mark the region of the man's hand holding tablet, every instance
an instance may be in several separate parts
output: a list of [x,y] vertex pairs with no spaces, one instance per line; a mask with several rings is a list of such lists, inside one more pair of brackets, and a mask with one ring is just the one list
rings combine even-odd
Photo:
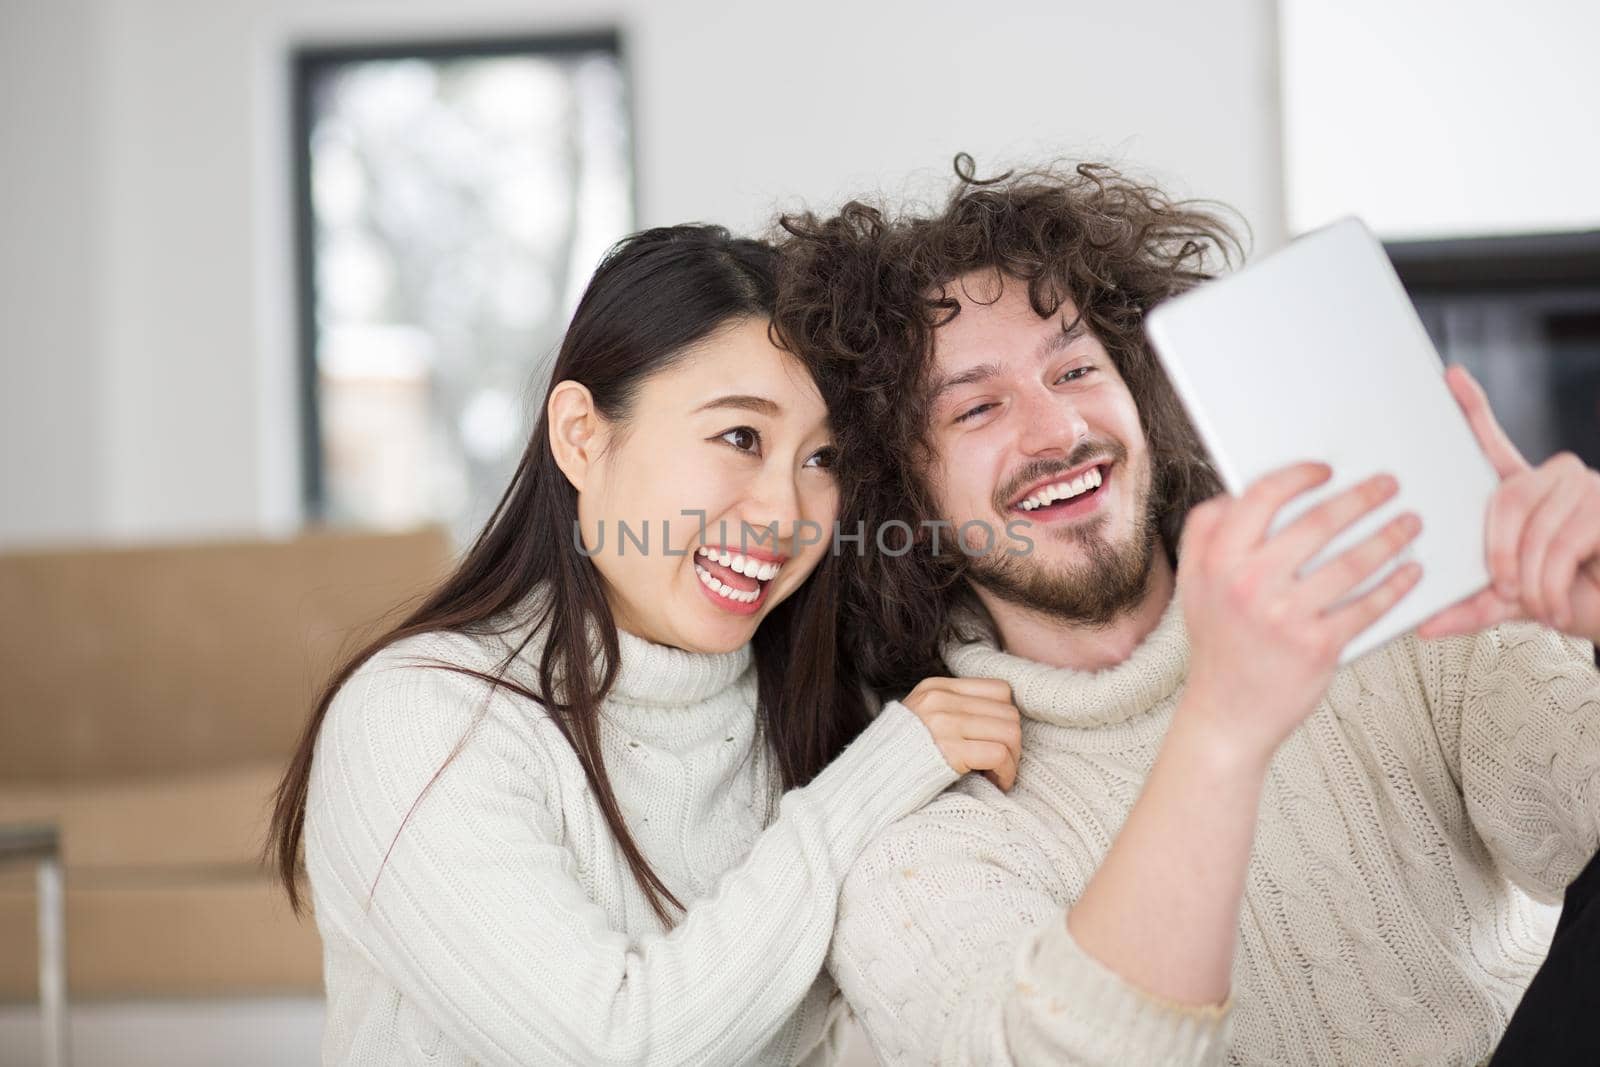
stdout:
[[[1422,565],[1421,577],[1400,601],[1346,643],[1340,658],[1344,663],[1414,627],[1423,638],[1465,633],[1521,617],[1593,641],[1600,631],[1600,476],[1568,454],[1531,469],[1495,422],[1482,393],[1462,369],[1451,369],[1440,381],[1441,363],[1381,245],[1356,219],[1347,219],[1297,240],[1258,263],[1157,306],[1146,317],[1147,332],[1229,491],[1237,498],[1296,461],[1319,460],[1331,467],[1331,478],[1282,503],[1270,529],[1277,531],[1320,502],[1378,474],[1394,475],[1399,485],[1392,499],[1342,532],[1305,566],[1313,572],[1406,510],[1420,514],[1424,527],[1413,543],[1386,563],[1391,570],[1412,558]],[[1352,593],[1351,602],[1389,576],[1381,571]]]
[[1399,490],[1391,475],[1373,476],[1324,500],[1279,530],[1271,530],[1276,517],[1292,501],[1326,485],[1333,473],[1325,463],[1298,463],[1266,474],[1237,496],[1219,494],[1192,510],[1184,528],[1177,575],[1192,651],[1185,719],[1205,719],[1213,735],[1231,738],[1230,752],[1262,767],[1323,697],[1348,643],[1394,607],[1419,582],[1422,567],[1414,561],[1402,563],[1364,592],[1356,592],[1415,541],[1423,525],[1412,511],[1392,517],[1369,536],[1315,567],[1306,566],[1343,533],[1389,503]]
[[1491,497],[1485,527],[1487,561],[1492,581],[1489,588],[1433,616],[1418,628],[1419,637],[1434,638],[1479,631],[1509,620],[1526,619],[1600,645],[1600,474],[1569,453],[1561,453],[1535,468],[1524,459],[1495,419],[1481,386],[1462,368],[1454,365],[1446,372],[1446,381],[1501,481]]

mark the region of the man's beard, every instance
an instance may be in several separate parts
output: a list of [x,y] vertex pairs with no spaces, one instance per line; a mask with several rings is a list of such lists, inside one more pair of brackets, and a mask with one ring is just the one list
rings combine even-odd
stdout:
[[1078,625],[1101,628],[1140,605],[1146,592],[1154,557],[1161,540],[1156,516],[1156,495],[1147,484],[1133,530],[1120,543],[1112,543],[1104,534],[1110,516],[1102,514],[1088,521],[1063,528],[1056,539],[1077,542],[1084,550],[1085,557],[1074,563],[1054,566],[1039,563],[1031,556],[995,552],[969,561],[969,573],[973,581],[1006,601]]

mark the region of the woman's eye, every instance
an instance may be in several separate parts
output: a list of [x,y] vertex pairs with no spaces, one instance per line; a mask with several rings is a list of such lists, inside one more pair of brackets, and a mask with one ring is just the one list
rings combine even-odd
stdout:
[[995,405],[992,403],[985,403],[976,406],[958,415],[954,421],[958,423],[966,421],[982,413]]
[[720,434],[719,438],[741,452],[755,453],[759,451],[760,436],[757,431],[749,427],[737,427]]
[[830,446],[820,449],[811,455],[806,461],[805,466],[823,469],[832,469],[837,459],[837,450]]
[[1072,368],[1063,373],[1058,379],[1058,383],[1072,381],[1081,378],[1094,369],[1091,367],[1086,366]]

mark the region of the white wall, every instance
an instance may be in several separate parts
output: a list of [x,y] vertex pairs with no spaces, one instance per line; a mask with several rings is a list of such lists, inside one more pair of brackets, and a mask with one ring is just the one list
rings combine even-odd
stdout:
[[1241,207],[1267,246],[1281,236],[1271,0],[1094,2],[1077,0],[975,6],[955,0],[896,3],[825,0],[790,6],[693,0],[530,1],[414,0],[384,4],[258,0],[0,0],[0,142],[8,193],[0,199],[0,415],[0,546],[66,538],[157,538],[290,528],[299,519],[284,55],[292,42],[620,26],[634,83],[642,225],[698,218],[756,227],[778,206],[830,206],[850,192],[879,188],[897,192],[940,184],[955,150],[973,150],[984,163],[1055,156],[1118,155],[1189,194],[1218,197]]
[[0,316],[0,541],[81,536],[102,529],[108,512],[101,450],[105,432],[100,390],[102,363],[96,330],[101,318],[98,83],[94,60],[97,13],[89,0],[4,0],[0,10]]
[[1493,0],[1282,0],[1288,218],[1295,233],[1351,213],[1362,215],[1380,234],[1393,237],[1448,236],[1600,227],[1600,5],[1591,0],[1523,0],[1515,5]]

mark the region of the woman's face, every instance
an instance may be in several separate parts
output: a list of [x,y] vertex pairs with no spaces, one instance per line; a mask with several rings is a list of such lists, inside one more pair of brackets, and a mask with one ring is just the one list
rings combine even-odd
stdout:
[[[768,340],[766,319],[746,319],[718,330],[671,367],[643,381],[628,417],[613,423],[596,416],[581,478],[574,478],[585,548],[604,580],[618,626],[648,640],[697,652],[726,652],[749,641],[763,618],[806,580],[831,543],[839,496],[831,466],[834,451],[822,397],[803,365]],[[552,435],[561,435],[565,424],[556,411],[560,386],[552,397]]]

